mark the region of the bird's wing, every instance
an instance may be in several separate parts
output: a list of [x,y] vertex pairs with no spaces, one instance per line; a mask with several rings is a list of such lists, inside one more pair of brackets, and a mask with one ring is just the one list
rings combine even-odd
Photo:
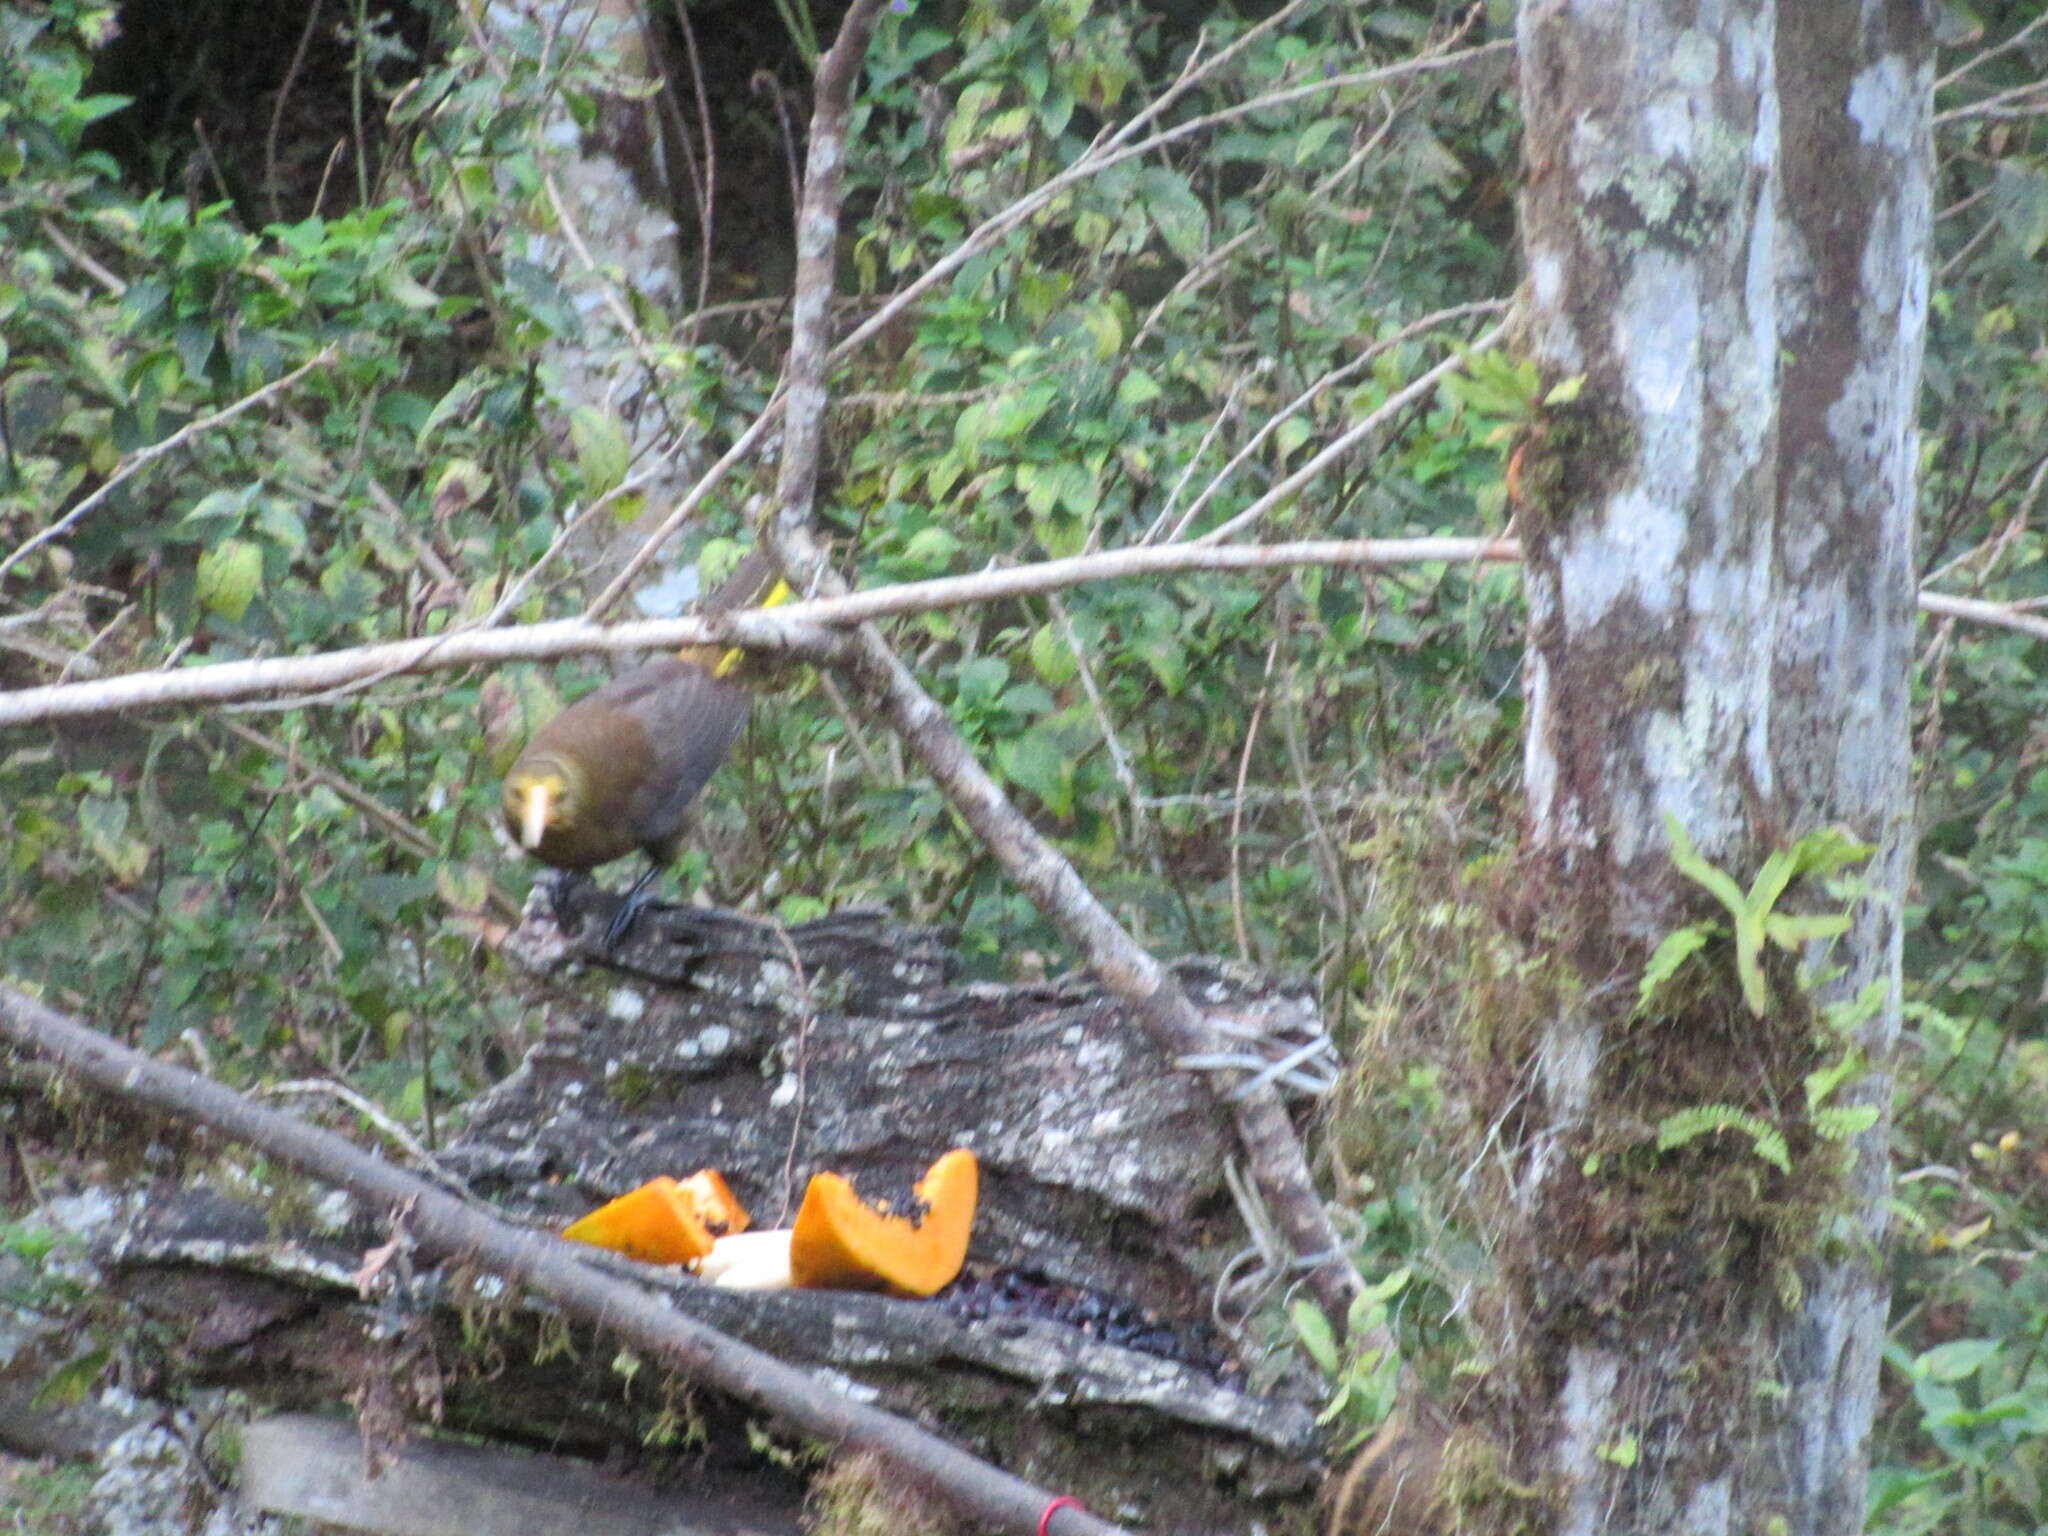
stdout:
[[683,662],[655,663],[661,673],[638,699],[625,703],[647,728],[656,763],[640,806],[636,807],[635,823],[644,833],[643,844],[664,842],[678,830],[686,810],[728,754],[750,712],[751,698],[744,686],[714,677],[702,667]]

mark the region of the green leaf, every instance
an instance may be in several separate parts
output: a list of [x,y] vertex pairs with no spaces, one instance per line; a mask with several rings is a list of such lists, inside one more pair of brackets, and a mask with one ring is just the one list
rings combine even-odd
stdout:
[[1077,312],[1080,322],[1089,335],[1097,358],[1105,362],[1122,351],[1126,333],[1123,315],[1116,306],[1105,302],[1082,306]]
[[1278,453],[1283,460],[1288,458],[1313,436],[1313,425],[1301,415],[1297,414],[1284,419],[1274,431],[1274,440]]
[[961,548],[961,541],[950,529],[934,525],[921,529],[908,540],[904,548],[904,557],[907,562],[926,570],[941,568],[951,563]]
[[570,412],[570,434],[587,494],[593,497],[601,496],[618,486],[624,480],[630,461],[630,444],[623,424],[615,415],[591,406],[581,406]]
[[1002,86],[995,81],[981,80],[972,82],[963,88],[954,104],[944,139],[944,152],[948,160],[956,160],[967,147],[978,139],[981,120],[1000,99]]
[[1639,1454],[1639,1442],[1633,1434],[1627,1434],[1599,1447],[1596,1452],[1600,1458],[1623,1468],[1631,1468],[1636,1464]]
[[1064,637],[1054,625],[1044,625],[1034,631],[1028,646],[1029,657],[1038,676],[1048,685],[1058,688],[1073,680],[1078,672],[1078,660]]
[[983,656],[969,659],[958,667],[956,675],[957,696],[961,704],[970,706],[992,702],[1009,683],[1009,667],[999,658]]
[[1178,695],[1186,683],[1188,672],[1186,652],[1177,637],[1171,634],[1152,632],[1138,637],[1132,644],[1132,650],[1148,667],[1169,695]]
[[1347,1375],[1338,1381],[1329,1403],[1316,1415],[1315,1422],[1319,1425],[1327,1425],[1339,1419],[1349,1407],[1354,1393],[1354,1379]]
[[1140,176],[1141,196],[1145,210],[1153,225],[1176,258],[1190,266],[1201,259],[1208,244],[1208,217],[1205,209],[1181,174],[1163,166],[1150,166]]
[[1764,938],[1762,921],[1756,912],[1745,909],[1736,916],[1734,937],[1738,978],[1745,1001],[1753,1017],[1762,1018],[1770,1010],[1770,995],[1767,981],[1762,968]]
[[218,341],[218,330],[210,318],[189,318],[180,321],[174,329],[173,344],[188,377],[195,381],[204,381],[207,366],[213,355]]
[[1080,518],[1062,514],[1054,514],[1034,519],[1033,533],[1048,556],[1055,558],[1066,558],[1083,553],[1088,545],[1089,525]]
[[1989,1338],[1955,1340],[1935,1346],[1922,1354],[1913,1362],[1912,1373],[1915,1378],[1941,1382],[1955,1382],[1973,1374],[2000,1352],[2001,1340]]
[[1993,224],[2023,258],[2031,260],[2048,242],[2048,174],[2016,154],[1998,158],[1991,182]]
[[1837,1142],[1849,1140],[1866,1132],[1877,1124],[1881,1113],[1877,1105],[1832,1106],[1816,1110],[1813,1115],[1814,1130],[1824,1139]]
[[1706,861],[1697,851],[1685,829],[1674,814],[1667,812],[1664,819],[1671,842],[1672,863],[1684,874],[1712,894],[1733,916],[1740,917],[1746,906],[1745,895],[1735,881],[1724,872]]
[[1056,398],[1056,391],[1049,386],[1034,387],[1002,396],[987,405],[987,438],[1005,441],[1022,436],[1044,416]]
[[260,488],[260,483],[253,483],[237,488],[216,490],[207,494],[187,512],[181,521],[187,524],[214,519],[233,519],[238,523],[246,514]]
[[1860,1052],[1852,1050],[1836,1062],[1808,1074],[1803,1082],[1808,1109],[1818,1108],[1845,1082],[1863,1071],[1863,1060]]
[[477,503],[489,489],[490,477],[487,471],[472,458],[457,457],[450,460],[435,483],[431,499],[431,508],[436,520],[444,519]]
[[440,301],[440,296],[413,277],[401,262],[394,261],[383,268],[380,275],[386,292],[403,307],[417,311],[433,309]]
[[304,521],[295,505],[280,498],[266,496],[259,502],[255,524],[259,530],[289,555],[297,555],[305,549],[308,539],[308,532]]
[[1308,126],[1298,136],[1294,153],[1294,163],[1298,167],[1313,158],[1345,124],[1345,120],[1337,118],[1324,118]]
[[1822,827],[1808,834],[1795,843],[1791,851],[1800,875],[1826,876],[1865,861],[1876,851],[1876,845],[1858,841],[1838,827]]
[[83,1402],[93,1385],[104,1371],[111,1356],[110,1345],[87,1350],[53,1371],[39,1386],[31,1399],[31,1407],[38,1409],[68,1408]]
[[1412,1279],[1412,1267],[1403,1266],[1394,1270],[1380,1281],[1367,1287],[1360,1297],[1359,1301],[1374,1305],[1383,1305],[1404,1290]]
[[239,623],[262,586],[263,566],[261,550],[255,543],[241,539],[226,539],[200,555],[197,566],[195,595],[203,606],[231,622]]
[[1774,849],[1767,857],[1752,882],[1744,903],[1746,907],[1760,914],[1772,911],[1790,883],[1799,871],[1797,860],[1793,852],[1787,849]]
[[1306,1299],[1297,1299],[1291,1310],[1291,1319],[1296,1335],[1304,1350],[1326,1377],[1336,1378],[1343,1362],[1329,1319],[1314,1302]]
[[1163,393],[1163,388],[1151,375],[1141,369],[1134,368],[1127,372],[1119,385],[1117,396],[1119,403],[1128,408],[1137,408],[1159,398]]
[[81,124],[93,122],[119,111],[131,104],[134,98],[116,94],[96,94],[78,98],[70,110],[74,121]]
[[1831,914],[1773,914],[1764,921],[1764,929],[1771,941],[1786,951],[1795,950],[1810,942],[1837,937],[1849,930],[1852,920],[1848,913]]
[[112,796],[89,795],[78,803],[79,826],[91,850],[122,884],[131,884],[140,879],[147,868],[151,854],[150,844],[127,835],[131,807],[126,799]]
[[1063,754],[1052,732],[1034,728],[1026,734],[1001,742],[996,754],[998,764],[1009,781],[1029,790],[1040,799],[1051,814],[1064,818],[1072,813],[1074,802],[1070,760]]

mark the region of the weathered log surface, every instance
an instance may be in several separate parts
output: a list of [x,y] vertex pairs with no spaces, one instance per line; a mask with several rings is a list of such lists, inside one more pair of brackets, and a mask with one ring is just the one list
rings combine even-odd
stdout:
[[[655,908],[601,966],[571,935],[601,930],[608,899],[588,889],[566,893],[562,923],[531,915],[510,946],[534,971],[542,1037],[515,1073],[470,1106],[440,1162],[502,1213],[552,1226],[656,1174],[722,1168],[763,1225],[774,1225],[813,1170],[839,1168],[881,1192],[904,1188],[945,1147],[972,1146],[985,1172],[970,1268],[1021,1265],[1145,1304],[1166,1322],[1192,1328],[1208,1315],[1209,1275],[1245,1240],[1219,1178],[1232,1141],[1205,1083],[1172,1067],[1085,981],[1007,987],[953,982],[954,961],[934,934],[904,931],[859,911],[791,928],[727,913]],[[425,1419],[527,1443],[595,1451],[685,1432],[707,1465],[738,1465],[749,1457],[747,1413],[652,1372],[620,1371],[616,1346],[462,1267],[413,1267],[399,1213],[360,1210],[288,1183],[235,1197],[168,1186],[131,1200],[95,1242],[111,1302],[140,1309],[173,1344],[156,1366],[165,1384],[232,1384],[264,1406],[297,1410],[352,1401],[374,1432]],[[1013,1471],[1083,1495],[1094,1509],[1165,1533],[1286,1527],[1316,1475],[1316,1436],[1304,1383],[1254,1394],[1238,1378],[1115,1345],[1057,1320],[1007,1317],[973,1320],[937,1304],[828,1293],[739,1294],[593,1251],[590,1260],[666,1292],[676,1307],[958,1438]],[[1206,963],[1181,969],[1195,997],[1296,1054],[1321,1033],[1306,989]],[[396,1236],[365,1299],[356,1286],[366,1253]]]
[[[940,1151],[966,1145],[981,1159],[984,1185],[972,1256],[998,1264],[1025,1265],[1193,1317],[1201,1312],[1218,1253],[1244,1241],[1221,1171],[1235,1149],[1230,1123],[1198,1074],[1175,1070],[1086,978],[1024,986],[954,985],[954,958],[933,933],[892,927],[875,912],[855,911],[791,928],[727,913],[665,907],[646,914],[613,960],[548,993],[545,1037],[513,1076],[477,1103],[447,1161],[481,1192],[567,1219],[658,1174],[720,1168],[763,1226],[791,1213],[811,1172],[834,1168],[885,1194],[906,1189]],[[1282,1043],[1322,1035],[1308,988],[1220,962],[1188,962],[1176,971],[1203,1007]],[[538,970],[560,973],[591,956],[549,918],[529,918],[515,951]],[[612,900],[583,886],[570,895],[568,920],[599,932]]]

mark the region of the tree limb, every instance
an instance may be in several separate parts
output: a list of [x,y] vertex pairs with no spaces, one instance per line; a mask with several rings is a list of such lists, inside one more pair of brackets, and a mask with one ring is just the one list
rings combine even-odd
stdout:
[[[1162,964],[1133,938],[1062,855],[1031,824],[984,769],[952,723],[871,623],[853,632],[852,670],[969,826],[1036,906],[1072,943],[1104,986],[1171,1059],[1224,1055],[1227,1046]],[[829,315],[852,84],[870,35],[880,0],[857,0],[818,73],[806,179],[800,211],[793,332],[784,386],[788,407],[776,509],[762,533],[788,577],[805,590],[835,593],[845,588],[810,529],[825,410]],[[1363,1285],[1315,1188],[1303,1149],[1277,1090],[1237,1068],[1213,1073],[1210,1081],[1234,1117],[1250,1169],[1326,1311],[1340,1329]]]
[[[289,657],[236,661],[0,691],[0,727],[197,703],[230,703],[263,697],[315,692],[370,677],[596,654],[734,643],[834,666],[843,653],[843,638],[827,628],[1026,596],[1038,596],[1093,582],[1199,571],[1237,571],[1315,566],[1378,570],[1413,564],[1515,563],[1522,557],[1518,540],[1500,537],[1304,541],[1265,545],[1187,543],[1132,547],[964,575],[904,583],[723,616],[718,621],[688,617],[606,625],[575,619],[479,630]],[[1921,611],[2048,640],[2048,618],[2002,603],[1923,590],[1918,597]]]
[[1248,570],[1322,564],[1370,569],[1417,563],[1505,562],[1520,559],[1515,541],[1495,538],[1426,538],[1405,540],[1306,541],[1292,544],[1137,547],[972,574],[897,585],[720,616],[674,618],[605,625],[578,619],[471,630],[300,656],[233,661],[0,692],[0,726],[191,703],[225,703],[278,694],[311,693],[371,677],[588,654],[736,643],[832,665],[843,650],[843,638],[825,627],[1049,592],[1086,582],[1198,570]]

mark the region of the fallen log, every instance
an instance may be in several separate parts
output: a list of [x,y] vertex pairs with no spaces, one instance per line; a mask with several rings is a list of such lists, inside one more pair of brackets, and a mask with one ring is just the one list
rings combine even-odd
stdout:
[[[541,1036],[517,1071],[461,1113],[462,1131],[436,1160],[497,1212],[549,1229],[652,1175],[719,1166],[766,1224],[818,1168],[837,1168],[886,1193],[951,1144],[973,1146],[985,1168],[983,1207],[968,1261],[977,1306],[830,1293],[738,1294],[589,1250],[589,1261],[662,1297],[671,1308],[940,1432],[1018,1476],[1081,1495],[1094,1510],[1162,1532],[1244,1529],[1298,1510],[1319,1469],[1308,1384],[1282,1370],[1259,1392],[1204,1327],[1215,1273],[1244,1238],[1220,1180],[1231,1129],[1203,1083],[1166,1062],[1092,985],[1074,980],[1010,987],[960,982],[937,934],[901,931],[864,912],[791,928],[727,913],[655,908],[602,966],[580,937],[603,929],[607,899],[586,889],[525,924],[507,949],[530,965]],[[701,1466],[758,1465],[759,1413],[619,1353],[617,1345],[474,1266],[411,1250],[404,1213],[331,1200],[288,1179],[243,1175],[236,1198],[186,1183],[131,1198],[94,1241],[109,1293],[152,1319],[157,1386],[231,1385],[265,1407],[306,1410],[353,1402],[373,1441],[431,1421],[504,1440],[598,1453],[685,1440]],[[1296,1077],[1327,1051],[1307,992],[1227,965],[1184,966],[1183,984],[1265,1056],[1290,1059]],[[1082,1298],[1075,1309],[988,1313],[990,1286],[1022,1272],[1022,1291]],[[1113,1338],[1116,1317],[1143,1319]]]

